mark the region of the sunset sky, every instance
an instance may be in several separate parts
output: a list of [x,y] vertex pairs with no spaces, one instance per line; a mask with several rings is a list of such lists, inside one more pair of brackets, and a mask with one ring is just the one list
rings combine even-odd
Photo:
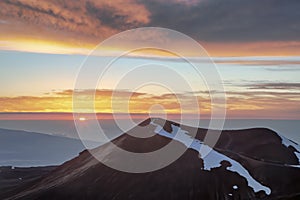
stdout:
[[[157,0],[148,1],[144,0],[117,0],[113,1],[81,0],[76,1],[58,0],[41,1],[35,0],[8,0],[0,2],[0,86],[0,112],[4,113],[35,112],[72,112],[72,94],[77,73],[81,65],[86,57],[96,45],[113,35],[129,29],[149,26],[169,28],[186,34],[203,46],[216,64],[222,78],[227,100],[226,111],[229,118],[300,119],[300,2],[296,0],[285,1],[279,0],[253,0],[249,1],[237,0],[173,0],[169,1]],[[189,107],[184,112],[193,114],[195,108],[189,104],[192,95],[182,88],[178,87],[174,93],[145,88],[134,92],[130,100],[129,111],[132,113],[147,113],[153,104],[161,104],[167,113],[175,114],[179,112],[179,106],[176,95],[185,101]],[[179,60],[163,55],[156,54],[152,57],[146,54],[124,58],[114,65],[116,69],[129,69],[135,63],[143,62],[160,63],[171,66],[186,77],[194,82],[194,90],[201,106],[201,112],[204,116],[209,115],[210,109],[209,93],[205,87],[201,87],[187,66]],[[96,111],[102,113],[121,112],[128,112],[125,108],[112,109],[111,105],[112,91],[116,102],[121,102],[131,85],[125,83],[118,90],[113,86],[118,77],[117,72],[107,76],[103,85],[96,90]],[[104,50],[106,55],[98,55],[100,61],[108,58],[113,51],[121,51],[123,46],[129,45],[125,42],[119,45],[119,49],[108,47]],[[191,58],[197,61],[189,47],[177,41]],[[92,88],[88,88],[79,95],[85,96]],[[154,73],[149,72],[146,76],[156,76],[158,72]],[[153,36],[161,38],[154,31]],[[222,91],[209,91],[216,94]]]

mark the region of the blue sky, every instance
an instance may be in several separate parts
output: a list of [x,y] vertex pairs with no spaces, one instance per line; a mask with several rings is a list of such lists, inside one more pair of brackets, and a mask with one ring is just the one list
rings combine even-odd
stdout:
[[[1,96],[32,95],[39,95],[56,90],[60,90],[73,89],[76,76],[86,56],[80,55],[64,55],[36,53],[31,53],[11,51],[0,51],[1,62],[0,73],[0,82],[2,86],[8,86],[0,88],[0,92]],[[255,83],[300,83],[300,57],[252,57],[226,58],[227,62],[223,63],[216,62],[217,67],[223,80],[225,86],[229,91],[233,90],[237,90],[243,85],[247,85]],[[150,63],[163,66],[168,66],[180,73],[185,77],[194,80],[195,85],[199,83],[194,74],[192,68],[188,64],[168,59],[165,60],[161,59],[158,60],[146,58],[123,58],[114,64],[111,70],[108,74],[112,73],[114,75],[107,75],[103,78],[107,80],[102,89],[113,89],[108,80],[115,79],[124,72],[131,68],[138,65]],[[247,61],[258,61],[258,63],[253,64],[227,63],[237,61],[241,62],[241,58]],[[96,62],[101,62],[102,57],[95,59],[95,66],[102,67]],[[265,61],[270,61],[274,63],[263,64]],[[121,87],[131,89],[126,84]],[[155,76],[155,72],[148,76]],[[291,61],[298,62],[290,64]],[[222,58],[215,58],[217,60]]]
[[[300,94],[299,90],[300,86],[300,57],[214,57],[215,62],[223,83],[227,99],[228,113],[235,117],[253,118],[258,117],[272,118],[275,113],[277,118],[298,118],[300,113],[299,106]],[[1,62],[0,71],[0,100],[2,103],[1,112],[9,111],[13,112],[28,111],[43,111],[35,108],[22,110],[22,105],[27,108],[28,102],[24,103],[23,96],[26,96],[29,101],[29,107],[35,105],[45,105],[43,109],[50,112],[63,111],[71,111],[63,106],[57,110],[54,108],[60,106],[64,103],[59,103],[55,104],[57,95],[70,95],[69,91],[73,90],[77,74],[86,57],[82,55],[70,55],[54,54],[34,53],[11,51],[0,51]],[[122,58],[114,63],[100,82],[99,90],[126,90],[153,95],[149,101],[159,97],[164,99],[165,104],[171,97],[167,94],[177,93],[184,94],[192,90],[185,85],[185,80],[191,85],[193,91],[198,91],[199,97],[204,98],[209,98],[208,89],[205,85],[205,80],[199,78],[190,65],[177,59],[160,57],[156,58],[134,57]],[[172,90],[162,89],[156,86],[149,86],[138,88],[133,87],[140,82],[155,80],[165,80]],[[92,57],[90,62],[95,69],[103,69],[102,63],[110,58],[106,57]],[[131,75],[124,74],[137,66],[147,64],[139,71],[135,69]],[[117,88],[115,84],[119,82],[121,77],[125,75],[125,78]],[[53,99],[43,103],[44,98],[53,97]],[[92,75],[87,74],[87,76],[96,77],[96,73]],[[196,63],[198,58],[192,58]],[[41,98],[38,100],[32,100],[37,97]],[[104,110],[109,112],[109,109],[103,108]],[[198,59],[199,64],[202,59]],[[20,105],[16,109],[16,104]],[[181,78],[183,82],[179,83]]]

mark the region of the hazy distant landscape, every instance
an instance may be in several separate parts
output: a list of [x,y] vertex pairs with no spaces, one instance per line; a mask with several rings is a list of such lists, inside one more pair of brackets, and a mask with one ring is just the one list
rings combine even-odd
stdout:
[[[47,134],[67,137],[74,138],[78,138],[74,121],[70,120],[0,120],[0,128],[15,130],[22,130],[32,132],[42,133]],[[299,134],[300,126],[299,120],[284,120],[256,119],[227,119],[224,125],[224,129],[242,129],[249,128],[262,127],[269,128],[275,131],[280,133],[290,139],[296,142],[300,143]],[[114,120],[102,120],[101,124],[103,129],[114,137],[122,133],[122,132],[114,122]],[[204,119],[199,120],[189,120],[199,122],[199,127],[208,128],[210,120]],[[87,121],[83,124],[88,124],[89,122]],[[126,120],[122,120],[126,122]]]
[[[86,148],[78,136],[74,121],[68,120],[0,120],[0,166],[37,166],[58,165],[68,160],[73,158]],[[274,131],[299,144],[300,142],[298,130],[300,130],[300,125],[298,120],[273,120],[235,119],[225,120],[224,130],[233,130],[262,127],[263,128],[268,128]],[[121,135],[123,132],[113,120],[102,120],[101,125],[104,131],[109,137],[114,138]],[[200,120],[200,128],[207,128],[209,125],[209,120]],[[83,122],[82,126],[89,126],[89,120]],[[90,129],[89,132],[94,132],[99,130]],[[98,146],[97,142],[94,146],[94,147]],[[126,119],[122,121],[126,123]]]

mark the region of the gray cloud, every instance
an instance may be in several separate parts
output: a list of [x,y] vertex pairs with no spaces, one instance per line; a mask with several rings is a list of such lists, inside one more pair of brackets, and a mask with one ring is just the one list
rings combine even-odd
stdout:
[[248,89],[273,89],[277,90],[275,89],[282,90],[300,90],[300,83],[260,83],[256,84],[251,84],[246,86],[250,88]]
[[157,0],[153,1],[143,0],[143,2],[152,14],[150,25],[171,28],[182,32],[192,36],[197,40],[210,41],[233,42],[246,41],[295,41],[300,39],[300,25],[299,21],[300,17],[300,0],[287,0],[289,1],[276,0],[200,0],[192,5],[184,5],[175,1],[174,2]]
[[85,5],[87,12],[94,18],[98,20],[103,24],[112,28],[119,30],[124,30],[134,28],[136,28],[142,25],[143,25],[143,23],[137,20],[131,21],[129,20],[129,16],[125,13],[119,13],[117,9],[113,7],[106,5],[99,7],[98,7],[92,2],[87,1]]

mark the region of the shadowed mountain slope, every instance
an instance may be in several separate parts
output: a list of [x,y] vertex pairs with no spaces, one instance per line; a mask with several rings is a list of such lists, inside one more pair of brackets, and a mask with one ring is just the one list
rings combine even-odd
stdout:
[[[141,153],[151,152],[162,148],[173,140],[175,145],[174,151],[187,150],[174,162],[160,170],[144,173],[129,173],[116,170],[104,165],[92,156],[87,150],[82,152],[79,156],[63,164],[43,178],[30,184],[26,187],[15,191],[16,194],[5,199],[29,199],[33,200],[68,199],[179,199],[295,199],[300,198],[300,173],[298,155],[298,145],[284,138],[271,130],[259,128],[255,129],[223,131],[215,147],[211,147],[203,142],[204,138],[207,133],[207,129],[198,129],[180,125],[176,123],[159,119],[148,119],[133,129],[113,140],[113,145],[108,143],[90,151],[94,154],[99,155],[106,163],[122,162],[126,165],[135,165],[116,153],[115,145],[130,152]],[[210,150],[209,154],[205,156],[199,154],[201,147]],[[195,138],[191,137],[192,132],[197,133]],[[207,134],[214,134],[213,130]],[[164,160],[157,160],[158,164]],[[144,138],[136,138],[140,135]]]

